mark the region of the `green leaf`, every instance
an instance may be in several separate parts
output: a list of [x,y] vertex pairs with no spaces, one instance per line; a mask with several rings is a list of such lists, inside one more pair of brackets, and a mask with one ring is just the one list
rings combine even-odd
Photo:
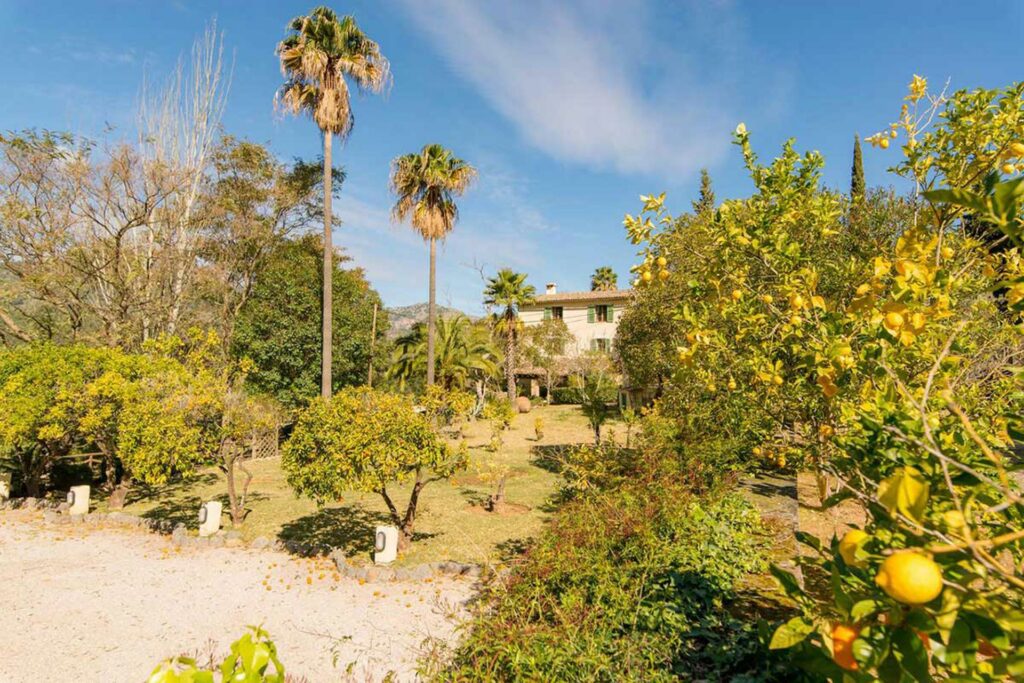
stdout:
[[879,500],[891,514],[899,512],[917,521],[922,519],[928,500],[931,486],[915,468],[907,466],[884,480],[879,485],[877,495]]
[[788,597],[794,598],[803,596],[803,592],[795,576],[791,573],[781,568],[774,564],[769,567],[771,573],[780,584],[782,588]]
[[797,541],[814,549],[815,550],[820,552],[821,548],[821,542],[817,537],[807,532],[798,530],[795,534]]
[[922,641],[912,629],[906,628],[900,628],[892,636],[893,650],[902,669],[915,680],[921,683],[927,683],[932,680],[929,669],[928,654]]
[[938,613],[934,617],[939,629],[939,634],[942,642],[949,645],[951,632],[956,622],[961,602],[959,593],[949,588],[945,588],[942,595],[942,604]]
[[806,621],[801,617],[795,617],[778,627],[772,637],[769,648],[773,650],[790,648],[805,640],[808,635],[814,631],[814,625]]
[[856,621],[861,621],[867,616],[877,611],[881,604],[874,600],[868,599],[866,600],[861,600],[854,604],[850,611],[851,618]]

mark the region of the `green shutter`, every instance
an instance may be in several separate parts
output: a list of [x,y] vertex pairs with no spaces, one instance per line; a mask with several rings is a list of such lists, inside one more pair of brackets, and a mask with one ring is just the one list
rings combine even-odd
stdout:
[[544,310],[543,319],[546,320],[550,320],[552,316],[552,312],[550,307],[545,307]]
[[597,339],[591,339],[590,342],[590,350],[592,351],[596,351],[598,350],[597,345]]
[[587,315],[587,323],[595,323],[595,307],[589,305]]
[[614,322],[614,306],[610,304],[606,306],[607,311],[607,315],[606,322],[610,323]]

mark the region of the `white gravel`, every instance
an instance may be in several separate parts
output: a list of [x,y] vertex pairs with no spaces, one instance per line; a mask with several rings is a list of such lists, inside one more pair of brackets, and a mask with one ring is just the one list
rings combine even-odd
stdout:
[[451,641],[473,588],[470,580],[438,579],[421,582],[367,583],[335,576],[329,561],[294,558],[286,554],[237,548],[175,549],[165,538],[133,530],[43,524],[36,513],[8,512],[0,514],[0,683],[58,680],[117,682],[142,682],[161,660],[180,654],[198,655],[202,661],[223,654],[248,625],[260,624],[270,633],[289,674],[309,681],[378,680],[395,670],[400,680],[411,680],[428,637]]

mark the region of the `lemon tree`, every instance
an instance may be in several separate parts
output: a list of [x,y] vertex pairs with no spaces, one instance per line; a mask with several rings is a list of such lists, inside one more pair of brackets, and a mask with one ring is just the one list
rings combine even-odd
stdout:
[[671,313],[677,348],[671,383],[657,411],[675,420],[678,440],[687,444],[715,438],[746,462],[759,460],[780,467],[809,465],[819,473],[826,506],[852,497],[867,511],[867,525],[827,544],[804,535],[813,553],[810,570],[829,578],[827,592],[806,593],[788,573],[775,573],[802,613],[776,631],[771,646],[786,649],[808,669],[836,680],[999,680],[1024,675],[1024,510],[1020,495],[1021,384],[1020,367],[1024,274],[1020,253],[1024,158],[1024,88],[931,93],[924,78],[915,76],[896,122],[867,139],[879,154],[894,155],[892,171],[912,188],[909,197],[879,196],[851,213],[847,199],[820,187],[821,156],[797,153],[790,141],[770,164],[759,164],[743,124],[734,133],[757,192],[681,222],[665,211],[664,196],[644,196],[642,213],[626,217],[626,230],[643,258],[634,270],[638,288],[672,287],[681,292]]

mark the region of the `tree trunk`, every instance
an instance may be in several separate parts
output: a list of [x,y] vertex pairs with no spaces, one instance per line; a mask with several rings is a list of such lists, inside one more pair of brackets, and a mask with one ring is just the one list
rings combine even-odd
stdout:
[[324,231],[322,321],[322,361],[321,394],[323,398],[330,399],[332,392],[332,371],[333,285],[332,280],[333,268],[332,219],[332,162],[331,158],[332,146],[332,133],[324,130]]
[[400,527],[399,550],[405,550],[411,545],[413,538],[414,526],[418,503],[419,496],[423,488],[428,483],[422,469],[417,468],[416,480],[409,501],[405,516]]
[[[248,488],[252,479],[252,473],[244,467],[238,452],[224,457],[224,467],[226,478],[231,518],[233,527],[239,527],[243,524],[245,516],[245,504]],[[241,484],[241,491],[239,492],[236,480],[236,467],[244,473],[245,477]]]
[[430,238],[428,301],[427,344],[427,370],[426,383],[428,387],[433,386],[435,379],[435,314],[436,260],[436,239]]
[[111,509],[120,509],[124,507],[130,488],[130,483],[127,479],[123,479],[112,491],[108,499],[108,507]]
[[506,350],[505,367],[508,399],[514,403],[517,396],[515,377],[515,332],[514,327],[515,321],[513,316],[506,316]]
[[595,435],[595,445],[599,446],[601,442],[601,427],[599,423],[593,423],[593,427]]
[[504,473],[499,478],[495,493],[490,496],[489,507],[491,512],[500,512],[504,509],[505,497],[505,491],[508,473]]

